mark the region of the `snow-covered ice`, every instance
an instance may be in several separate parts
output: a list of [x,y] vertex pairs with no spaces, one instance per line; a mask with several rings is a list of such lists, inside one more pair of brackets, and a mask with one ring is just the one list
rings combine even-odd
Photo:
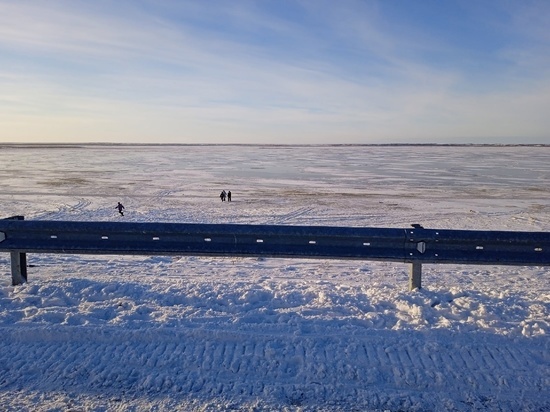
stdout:
[[[0,410],[11,411],[166,411],[273,410],[280,411],[550,411],[550,269],[546,267],[514,267],[459,265],[423,265],[423,290],[407,291],[408,265],[388,262],[321,260],[140,256],[28,255],[29,283],[12,287],[8,253],[0,254]],[[29,220],[219,223],[385,227],[406,227],[419,222],[427,228],[550,231],[550,147],[410,146],[61,146],[47,147],[0,145],[0,203],[3,217],[22,215]],[[221,202],[218,196],[222,189],[233,191],[233,202]],[[126,206],[124,218],[115,208],[118,200]]]

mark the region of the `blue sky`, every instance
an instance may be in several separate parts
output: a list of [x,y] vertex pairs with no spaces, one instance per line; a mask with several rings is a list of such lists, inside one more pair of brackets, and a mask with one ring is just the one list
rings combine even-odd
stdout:
[[249,0],[170,1],[158,0],[34,1],[0,0],[0,142],[243,143],[288,144],[361,143],[550,143],[550,1],[536,1],[350,0]]

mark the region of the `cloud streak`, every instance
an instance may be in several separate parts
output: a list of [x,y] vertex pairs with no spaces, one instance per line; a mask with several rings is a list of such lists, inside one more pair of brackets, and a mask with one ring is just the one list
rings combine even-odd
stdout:
[[[487,16],[487,11],[477,5],[455,3],[470,19],[453,34],[437,37],[445,21],[434,22],[434,28],[407,18],[407,13],[392,2],[346,2],[337,7],[333,2],[215,2],[205,5],[195,2],[102,2],[62,1],[52,4],[34,1],[0,3],[0,141],[98,141],[190,143],[335,143],[436,142],[486,140],[546,142],[549,123],[543,109],[549,106],[550,75],[548,53],[550,39],[541,26],[547,24],[550,6],[533,1],[520,5],[493,3],[499,12],[482,30],[490,32],[484,45],[458,44],[455,38]],[[500,38],[497,29],[509,20],[506,31]]]

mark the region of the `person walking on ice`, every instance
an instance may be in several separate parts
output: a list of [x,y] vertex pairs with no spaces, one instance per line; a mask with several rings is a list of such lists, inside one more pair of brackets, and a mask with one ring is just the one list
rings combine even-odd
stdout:
[[124,207],[119,201],[116,207],[116,210],[117,208],[121,216],[125,216],[124,215],[123,211]]
[[222,202],[224,202],[226,198],[226,194],[225,190],[223,190],[220,195],[220,198]]
[[228,191],[227,194],[227,198],[228,202],[231,202],[231,191]]

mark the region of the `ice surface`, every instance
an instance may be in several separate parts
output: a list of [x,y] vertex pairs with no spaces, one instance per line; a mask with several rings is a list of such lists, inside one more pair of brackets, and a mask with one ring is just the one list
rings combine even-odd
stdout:
[[[469,410],[540,411],[550,409],[550,285],[548,268],[451,265],[424,265],[422,291],[407,292],[408,266],[386,262],[328,261],[273,259],[51,255],[29,254],[29,283],[12,288],[8,254],[0,254],[0,410],[78,411],[191,410],[384,411]],[[26,219],[69,220],[405,227],[418,222],[429,228],[550,231],[550,147],[316,146],[113,146],[33,147],[0,146],[0,202],[3,216],[24,215]],[[217,195],[223,189],[233,191],[233,202],[221,202]],[[115,208],[117,200],[126,205],[124,218]]]

